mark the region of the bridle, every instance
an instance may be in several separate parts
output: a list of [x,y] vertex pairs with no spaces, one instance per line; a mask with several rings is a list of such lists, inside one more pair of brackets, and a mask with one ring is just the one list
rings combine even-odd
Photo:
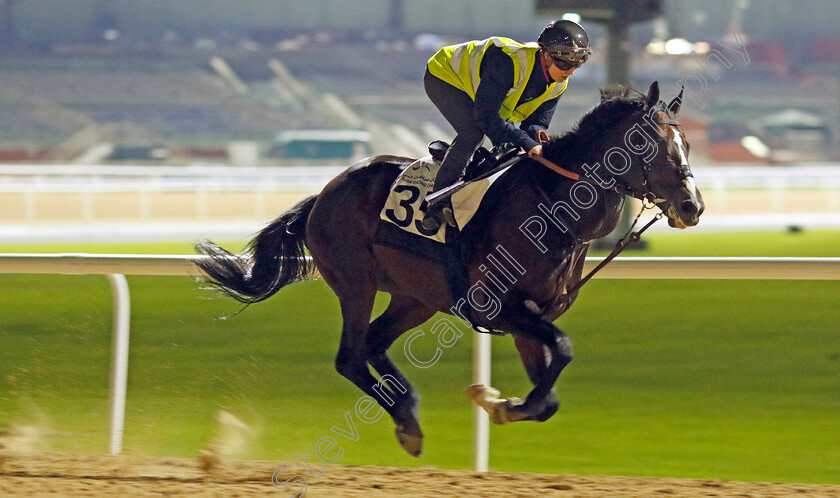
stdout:
[[[656,205],[667,203],[666,199],[656,196],[650,187],[649,179],[652,168],[648,161],[643,161],[641,167],[642,183],[643,193],[636,192],[624,183],[620,189],[615,189],[620,193],[633,197],[640,200],[644,203],[646,201]],[[665,112],[654,112],[651,118],[656,125],[663,125],[672,126],[679,129],[681,125],[677,120],[671,117]],[[678,171],[684,180],[693,175],[687,165],[680,164]],[[613,177],[617,185],[620,181],[618,177]]]
[[[650,187],[649,179],[652,168],[649,162],[645,161],[641,164],[642,187],[644,192],[639,192],[631,188],[617,176],[611,177],[615,184],[612,188],[601,182],[592,182],[606,190],[612,190],[622,195],[629,196],[639,200],[645,203],[649,203],[655,205],[659,205],[669,202],[665,199],[655,195]],[[669,116],[667,112],[655,112],[652,117],[653,122],[658,125],[665,125],[680,128],[681,125],[679,121]],[[680,164],[678,171],[684,180],[693,175],[687,165]]]
[[[650,163],[644,161],[641,168],[642,186],[645,190],[641,193],[631,188],[617,176],[611,176],[614,183],[611,187],[608,181],[598,181],[588,177],[584,180],[597,186],[604,190],[611,190],[623,196],[629,196],[645,202],[657,205],[668,201],[656,196],[649,187],[649,176],[651,169]],[[530,158],[535,160],[544,166],[565,177],[576,181],[581,180],[581,175],[568,170],[541,156],[535,156]],[[665,112],[653,114],[653,122],[658,125],[666,125],[680,127],[680,122],[670,116]],[[680,165],[678,170],[684,180],[693,175],[687,165]]]
[[[649,187],[649,175],[652,168],[649,162],[644,161],[641,168],[643,193],[638,192],[630,187],[617,176],[613,176],[614,185],[609,187],[608,182],[598,181],[591,178],[584,180],[592,183],[605,190],[612,190],[624,196],[629,196],[642,201],[642,208],[626,233],[616,244],[611,253],[607,256],[593,269],[576,283],[567,289],[564,297],[568,300],[571,295],[577,291],[586,283],[600,270],[609,263],[628,246],[640,240],[642,234],[657,221],[662,218],[666,210],[661,206],[663,203],[668,204],[667,200],[656,196]],[[567,170],[540,156],[531,157],[556,172],[566,177],[577,181],[581,179],[579,174]],[[652,208],[659,205],[660,211],[650,221],[637,231],[633,232],[634,228],[645,210]],[[680,127],[680,123],[665,112],[661,113],[654,113],[653,120],[657,125],[664,125]],[[680,164],[679,171],[684,180],[693,175],[687,165]]]

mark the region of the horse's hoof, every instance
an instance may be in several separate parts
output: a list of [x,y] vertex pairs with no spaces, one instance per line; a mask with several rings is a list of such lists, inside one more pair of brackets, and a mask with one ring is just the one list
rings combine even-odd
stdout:
[[484,406],[481,404],[497,400],[501,392],[494,388],[480,384],[474,384],[465,389],[465,395],[478,404]]
[[418,429],[416,433],[406,432],[406,429],[402,426],[396,426],[396,436],[401,446],[411,455],[418,458],[422,452],[422,446],[423,438],[422,433]]
[[490,414],[491,421],[495,424],[502,425],[512,422],[522,420],[526,415],[517,410],[523,404],[521,399],[513,397],[514,398],[500,399],[500,403],[494,405],[493,410]]
[[474,384],[465,389],[465,394],[474,402],[486,411],[490,416],[491,421],[495,424],[501,425],[508,422],[507,415],[507,409],[510,404],[508,400],[499,398],[500,393],[497,389],[479,384]]

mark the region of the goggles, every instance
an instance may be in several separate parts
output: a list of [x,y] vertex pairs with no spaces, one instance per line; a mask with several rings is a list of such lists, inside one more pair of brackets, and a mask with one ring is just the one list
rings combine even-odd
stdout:
[[551,58],[555,66],[564,71],[579,67],[587,61],[592,51],[591,48],[580,48],[564,47],[560,49],[551,51],[547,50],[545,51]]

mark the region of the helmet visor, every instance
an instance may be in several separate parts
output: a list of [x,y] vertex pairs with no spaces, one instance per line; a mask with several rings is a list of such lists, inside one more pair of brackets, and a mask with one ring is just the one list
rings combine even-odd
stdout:
[[552,59],[555,65],[562,70],[567,70],[579,67],[587,61],[592,51],[589,47],[585,48],[569,47],[559,47],[552,50],[545,50]]

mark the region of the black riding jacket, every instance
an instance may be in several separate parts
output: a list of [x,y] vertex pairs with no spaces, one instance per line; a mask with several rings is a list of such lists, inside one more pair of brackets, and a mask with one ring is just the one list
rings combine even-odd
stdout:
[[[505,98],[514,84],[514,68],[512,59],[500,47],[490,46],[482,59],[479,69],[481,80],[476,92],[474,112],[478,127],[496,146],[509,141],[527,151],[539,144],[533,139],[539,130],[547,129],[556,108],[559,97],[547,101],[542,104],[517,127],[516,123],[508,122],[499,116],[499,111]],[[543,94],[552,81],[543,65],[541,55],[538,51],[536,62],[526,84],[524,91],[517,105],[533,99]]]

